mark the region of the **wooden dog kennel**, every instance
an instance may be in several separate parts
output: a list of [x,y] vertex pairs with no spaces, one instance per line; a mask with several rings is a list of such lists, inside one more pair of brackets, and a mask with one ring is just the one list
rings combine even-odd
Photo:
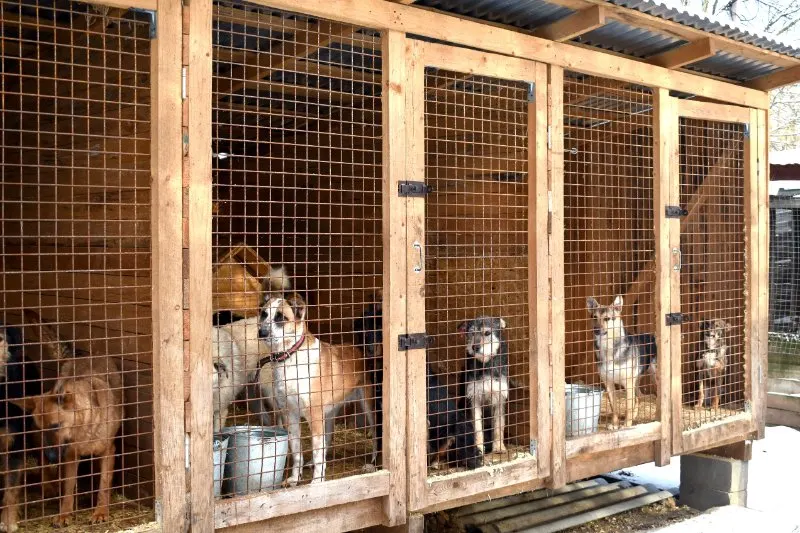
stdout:
[[[541,487],[553,487],[615,469],[760,437],[764,429],[767,331],[767,90],[800,80],[800,54],[764,41],[748,44],[632,9],[593,0],[536,1],[511,18],[473,2],[360,0],[280,0],[232,1],[113,0],[109,4],[15,0],[1,6],[3,67],[2,268],[3,325],[26,327],[24,311],[30,308],[91,356],[112,357],[122,365],[126,413],[117,445],[116,506],[137,511],[126,524],[152,521],[154,531],[340,531],[380,525],[420,530],[422,514]],[[371,465],[372,443],[356,400],[336,416],[324,482],[291,487],[227,498],[214,498],[213,387],[219,345],[211,343],[214,312],[228,310],[233,317],[259,317],[261,278],[280,263],[305,301],[309,332],[331,345],[366,343],[357,324],[380,304],[382,323],[380,396],[382,445],[379,464]],[[459,324],[480,316],[502,318],[509,380],[502,450],[487,452],[484,465],[465,467],[457,452],[434,469],[429,458],[429,412],[446,396],[446,414],[469,413],[460,376],[468,360]],[[604,383],[597,369],[587,297],[606,307],[622,296],[622,321],[630,335],[650,335],[657,354],[656,374],[640,379],[639,415],[629,426],[607,429],[612,409],[605,393],[589,408],[599,416],[588,432],[569,429],[567,397],[568,386],[597,391]],[[727,356],[718,404],[696,406],[703,322],[724,319]],[[232,404],[228,424],[260,424],[241,397]],[[613,41],[627,30],[657,37],[640,50]],[[57,375],[56,365],[41,362],[46,384]],[[430,399],[431,374],[439,383],[440,399]],[[32,354],[44,343],[25,338]],[[300,435],[309,452],[309,428]]]

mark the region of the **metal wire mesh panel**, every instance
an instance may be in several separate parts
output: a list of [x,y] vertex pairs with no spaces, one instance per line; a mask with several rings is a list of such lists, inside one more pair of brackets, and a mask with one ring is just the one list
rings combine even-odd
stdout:
[[565,341],[567,437],[583,436],[599,431],[656,420],[654,312],[655,238],[653,224],[652,95],[648,89],[630,84],[567,72],[564,82],[564,199]]
[[425,177],[433,192],[426,196],[425,217],[425,284],[426,331],[434,340],[427,352],[428,466],[431,474],[474,468],[486,462],[506,461],[528,453],[530,440],[529,368],[530,342],[527,284],[528,276],[528,83],[473,76],[427,68],[425,86]]
[[681,311],[684,315],[682,330],[682,381],[683,429],[689,430],[744,410],[745,376],[745,272],[744,163],[745,126],[741,124],[704,121],[681,117],[680,122],[680,202],[689,214],[681,219]]
[[[770,271],[769,326],[769,354],[768,377],[774,380],[800,379],[800,200],[795,189],[780,187],[776,194],[770,197],[770,255],[769,259]],[[770,391],[789,394],[795,393],[789,384],[784,381],[770,382]]]
[[150,255],[150,24],[145,16],[123,9],[110,9],[73,2],[3,1],[0,5],[0,90],[2,95],[0,173],[0,391],[2,474],[4,485],[1,522],[3,531],[48,529],[51,522],[78,531],[108,531],[131,527],[153,519],[152,361]]
[[379,34],[365,29],[239,3],[215,5],[213,26],[214,70],[213,84],[214,202],[213,236],[214,380],[213,402],[218,495],[241,495],[309,482],[335,479],[377,469],[382,406],[381,291],[382,284],[381,59]]

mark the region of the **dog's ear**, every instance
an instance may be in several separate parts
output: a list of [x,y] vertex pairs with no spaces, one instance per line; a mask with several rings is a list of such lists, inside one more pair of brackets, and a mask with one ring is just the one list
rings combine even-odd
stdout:
[[293,293],[288,297],[287,302],[291,307],[296,321],[304,320],[306,316],[307,306],[305,302],[301,296],[297,293]]
[[591,315],[599,306],[599,305],[597,301],[594,297],[588,297],[586,301],[588,311]]
[[466,333],[468,326],[469,321],[463,321],[458,325],[457,330],[459,333],[464,334]]
[[42,349],[44,354],[51,359],[57,360],[70,357],[72,352],[71,348],[68,344],[61,341],[57,332],[53,326],[43,322],[39,314],[26,308],[23,313],[26,322],[29,323],[35,333],[34,340],[38,339],[42,344]]
[[10,399],[9,401],[24,411],[28,413],[34,411],[41,400],[41,396],[28,396],[24,397],[15,399]]
[[285,266],[284,265],[272,266],[271,264],[269,272],[262,282],[262,289],[264,293],[275,292],[282,293],[291,289],[291,282],[289,274]]
[[497,318],[495,319],[494,320],[494,326],[498,329],[505,329],[506,327],[506,323],[504,319],[502,318]]
[[617,295],[612,303],[612,309],[617,313],[621,313],[623,305],[623,298],[621,295]]
[[91,381],[92,390],[91,391],[91,402],[94,407],[108,406],[110,404],[109,397],[110,390],[108,384],[103,380],[99,378],[93,377]]

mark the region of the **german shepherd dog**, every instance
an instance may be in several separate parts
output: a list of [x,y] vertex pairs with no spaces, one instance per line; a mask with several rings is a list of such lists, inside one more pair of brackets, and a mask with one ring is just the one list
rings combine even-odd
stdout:
[[626,398],[625,426],[630,427],[638,414],[637,393],[639,376],[649,371],[657,378],[657,365],[654,339],[649,335],[627,335],[622,320],[623,297],[618,295],[610,306],[600,306],[594,297],[587,298],[587,309],[593,321],[594,343],[598,372],[607,392],[612,413],[612,422],[610,429],[619,428],[619,416],[615,399],[615,387],[619,386],[625,388]]
[[[436,373],[426,365],[427,437],[428,464],[436,469],[442,460],[451,465],[474,469],[481,465],[481,455],[475,444],[475,433],[471,418],[464,408],[460,408],[450,395],[447,386],[441,383]],[[361,318],[355,321],[354,328],[356,333],[357,345],[362,346],[365,354],[365,364],[370,382],[374,383],[375,395],[377,441],[378,450],[382,450],[382,424],[383,404],[382,399],[383,363],[382,308],[380,292],[375,298],[375,302],[367,306]]]
[[354,346],[336,346],[319,341],[309,330],[306,320],[307,305],[300,295],[294,294],[287,297],[268,296],[262,306],[259,318],[259,336],[270,348],[270,356],[260,370],[263,377],[271,372],[272,395],[277,408],[286,422],[293,462],[291,476],[284,481],[285,486],[295,486],[301,478],[303,463],[301,436],[301,418],[307,419],[311,430],[313,471],[312,483],[324,482],[326,471],[326,453],[332,437],[333,422],[329,422],[346,402],[363,399],[364,410],[373,441],[372,466],[376,461],[378,449],[371,389],[362,355]]
[[[59,515],[54,520],[55,527],[63,527],[70,523],[74,509],[74,499],[79,461],[85,457],[100,457],[100,484],[96,507],[91,518],[92,524],[107,521],[109,516],[110,488],[113,476],[115,455],[115,437],[119,430],[123,419],[122,379],[118,365],[111,357],[91,357],[87,354],[77,354],[69,344],[61,342],[53,329],[45,324],[41,324],[41,337],[50,356],[61,361],[57,380],[51,391],[38,396],[28,396],[14,402],[31,414],[35,427],[41,431],[45,458],[50,464],[59,465],[64,483]],[[33,312],[25,313],[29,316],[39,317]]]
[[[503,318],[479,317],[472,320],[463,322],[457,328],[465,337],[467,358],[463,376],[464,393],[471,406],[477,447],[481,453],[489,453],[488,444],[484,444],[485,437],[484,428],[484,415],[488,414],[491,419],[492,432],[491,453],[502,453],[506,451],[504,443],[505,418],[510,389],[508,347],[502,331],[507,326]],[[484,408],[491,412],[484,414]]]
[[721,319],[712,319],[701,322],[701,328],[705,349],[700,352],[696,365],[699,375],[699,388],[696,409],[703,408],[705,400],[705,383],[708,382],[709,395],[712,409],[719,409],[721,390],[723,384],[724,372],[727,361],[727,344],[725,336],[731,328],[729,323]]
[[7,327],[0,323],[0,408],[4,416],[0,428],[0,452],[3,458],[2,467],[5,474],[4,494],[0,519],[0,532],[17,532],[18,509],[22,487],[22,470],[24,465],[26,445],[25,441],[26,433],[33,428],[33,421],[29,415],[13,402],[22,398],[27,394],[40,394],[41,384],[36,366],[24,360],[23,349],[23,337],[20,329],[13,327]]

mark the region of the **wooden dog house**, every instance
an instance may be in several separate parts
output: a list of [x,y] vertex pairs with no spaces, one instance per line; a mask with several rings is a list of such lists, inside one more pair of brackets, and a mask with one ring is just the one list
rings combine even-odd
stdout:
[[[760,37],[727,37],[684,14],[676,17],[594,0],[519,0],[518,12],[473,1],[303,0],[221,1],[121,0],[89,2],[14,0],[0,6],[3,68],[2,251],[3,324],[24,326],[23,310],[31,308],[92,356],[117,358],[124,364],[126,412],[117,453],[118,486],[143,521],[162,531],[340,531],[378,525],[419,528],[421,514],[540,487],[553,487],[614,469],[762,437],[766,405],[768,218],[767,200],[768,90],[800,80],[800,51]],[[370,304],[383,304],[383,446],[378,470],[365,473],[371,445],[359,421],[345,415],[334,439],[325,482],[218,500],[213,497],[211,313],[224,308],[242,316],[256,315],[249,302],[267,264],[283,264],[308,303],[308,326],[319,339],[336,344],[357,342],[355,322]],[[426,374],[431,368],[462,410],[459,376],[466,360],[459,324],[481,315],[504,318],[510,377],[504,439],[507,451],[494,450],[486,465],[469,470],[447,461],[441,471],[428,467]],[[639,414],[631,426],[608,430],[612,407],[603,393],[595,426],[568,435],[567,404],[567,386],[600,387],[587,297],[607,305],[622,295],[622,318],[629,334],[651,335],[658,354],[657,375],[641,379]],[[697,406],[696,362],[702,349],[701,325],[711,319],[725,320],[728,354],[718,407]],[[58,370],[44,362],[48,378]]]

